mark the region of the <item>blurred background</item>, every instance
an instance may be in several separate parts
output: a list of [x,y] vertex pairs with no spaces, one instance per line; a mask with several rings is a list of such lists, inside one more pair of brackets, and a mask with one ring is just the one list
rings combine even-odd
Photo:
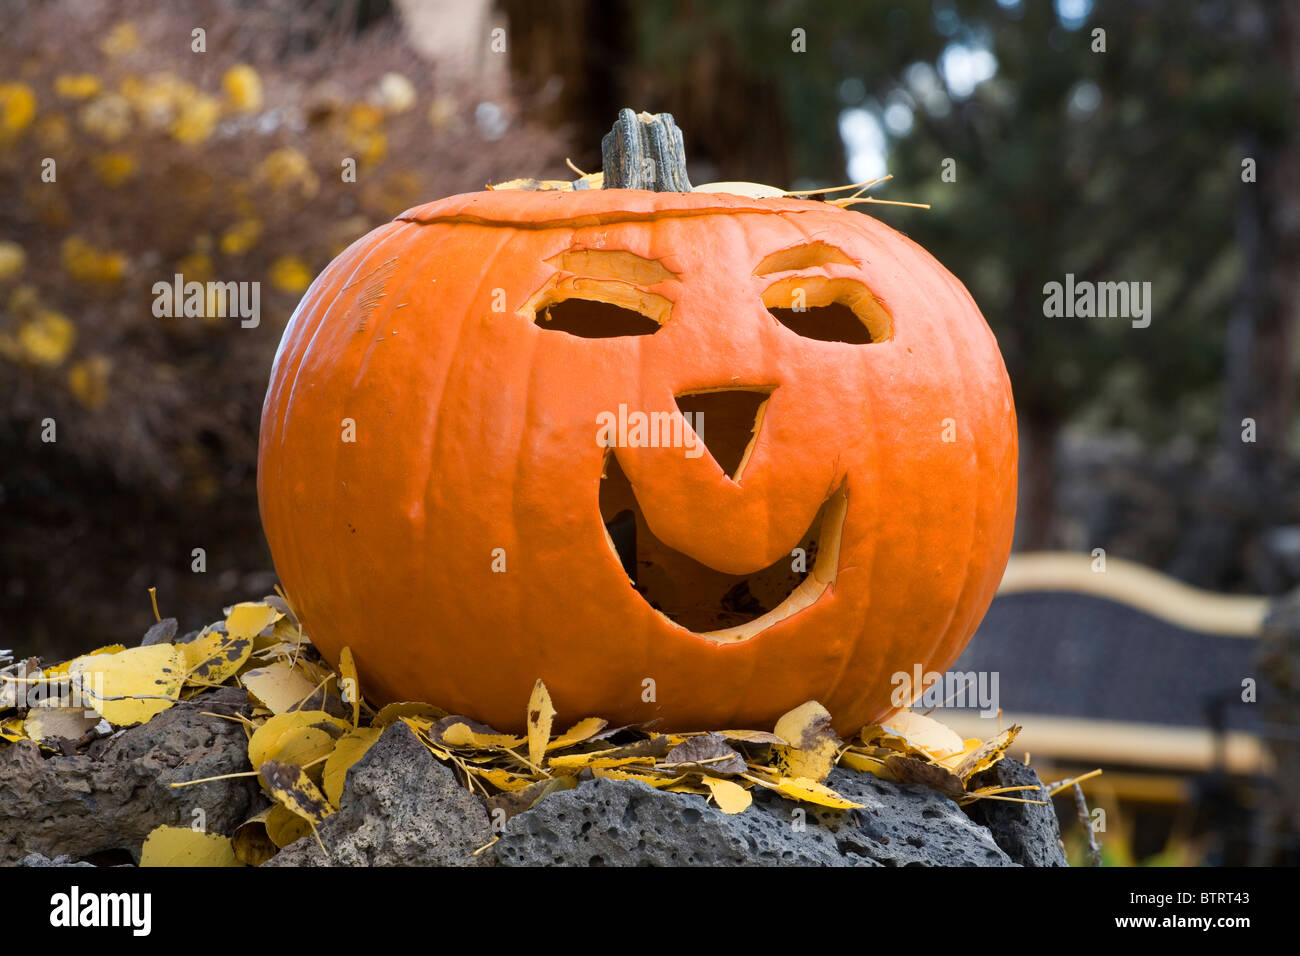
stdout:
[[[258,522],[254,464],[261,402],[282,328],[311,279],[352,240],[415,203],[518,177],[573,178],[564,163],[599,170],[600,142],[620,107],[672,112],[683,130],[692,181],[747,180],[800,189],[894,176],[876,196],[931,204],[931,210],[860,206],[919,241],[966,283],[997,335],[1012,378],[1023,433],[1017,552],[1070,551],[1130,560],[1207,592],[1280,598],[1300,585],[1300,319],[1300,7],[1254,0],[1162,4],[1150,0],[919,0],[915,2],[687,0],[268,0],[260,3],[0,0],[0,646],[57,658],[114,641],[136,642],[153,619],[146,588],[186,630],[218,617],[221,606],[269,592],[275,580]],[[1241,673],[1206,666],[1196,627],[1176,626],[1150,667],[1147,696],[1192,696],[1183,713],[1125,718],[1128,729],[1198,723],[1210,756],[1151,766],[1105,749],[1112,704],[1094,695],[1056,708],[1103,744],[1054,755],[1062,768],[1104,763],[1139,782],[1106,792],[1110,862],[1296,862],[1299,611],[1279,603],[1271,639],[1233,634],[1228,658],[1273,688],[1266,717],[1215,701],[1237,693]],[[1042,714],[1069,696],[1071,669],[1102,665],[1167,623],[1080,605],[1070,666],[1029,668],[1021,684]],[[172,277],[262,282],[261,325],[152,316],[153,283]],[[1043,285],[1069,274],[1078,280],[1151,282],[1152,324],[1139,330],[1123,319],[1044,318]],[[1025,634],[1061,618],[1057,585],[1040,587],[1048,616],[994,604],[982,667],[1026,661]],[[1257,742],[1256,759],[1234,763],[1220,743],[1237,730]],[[340,177],[342,158],[356,159],[356,182]],[[1195,674],[1174,673],[1174,661],[1203,663]],[[207,571],[191,570],[201,546]]]

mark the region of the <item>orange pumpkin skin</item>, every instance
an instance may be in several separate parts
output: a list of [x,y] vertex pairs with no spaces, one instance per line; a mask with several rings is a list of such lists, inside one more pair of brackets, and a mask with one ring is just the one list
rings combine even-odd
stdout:
[[[315,280],[291,320],[277,354],[263,414],[258,481],[263,523],[278,574],[309,635],[329,661],[351,646],[369,700],[423,700],[510,731],[519,730],[534,681],[545,680],[562,722],[595,715],[623,724],[660,718],[657,729],[764,728],[804,700],[822,701],[843,733],[888,715],[899,674],[944,670],[955,661],[988,608],[1009,555],[1015,513],[1017,444],[1011,388],[994,337],[962,284],[917,244],[868,216],[816,201],[615,190],[567,192],[493,191],[455,196],[411,210],[354,243]],[[612,448],[656,539],[712,569],[742,575],[784,559],[834,490],[845,495],[838,566],[813,603],[743,640],[718,641],[673,623],[634,591],[611,546],[597,505],[606,451],[595,438],[598,415],[620,408],[672,411],[679,394],[749,386],[771,392],[741,480],[733,482],[709,455],[687,458],[680,448]],[[671,303],[670,317],[654,334],[589,340],[538,326],[526,309],[548,287],[582,288],[572,250],[627,251],[663,266],[647,289]],[[781,278],[813,285],[836,279],[866,286],[889,314],[890,338],[861,345],[802,338],[767,312],[763,295]],[[765,257],[812,241],[828,243],[848,257],[791,273],[754,274]]]

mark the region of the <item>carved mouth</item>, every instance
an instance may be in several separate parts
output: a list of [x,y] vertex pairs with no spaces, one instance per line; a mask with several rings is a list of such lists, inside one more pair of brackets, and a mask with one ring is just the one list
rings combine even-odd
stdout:
[[634,589],[657,613],[698,636],[719,643],[737,643],[749,640],[768,628],[814,604],[834,582],[838,571],[840,543],[848,501],[843,485],[827,497],[806,533],[791,546],[791,553],[770,566],[748,575],[726,574],[701,563],[659,541],[649,529],[633,489],[613,454],[607,454],[600,487],[600,505],[608,542],[627,574]]

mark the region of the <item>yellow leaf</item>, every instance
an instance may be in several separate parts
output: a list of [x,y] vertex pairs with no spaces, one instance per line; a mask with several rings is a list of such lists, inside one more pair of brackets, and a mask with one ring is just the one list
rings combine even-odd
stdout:
[[527,739],[504,734],[487,733],[474,730],[467,722],[455,722],[443,729],[440,738],[441,742],[449,746],[491,750],[514,749],[524,744]]
[[62,314],[43,308],[31,319],[21,325],[18,331],[18,341],[24,355],[29,361],[41,365],[52,366],[60,364],[72,349],[77,333],[76,326]]
[[232,607],[226,619],[226,630],[229,635],[237,639],[251,639],[283,616],[279,611],[265,603],[245,602]]
[[114,644],[98,648],[71,660],[47,667],[42,672],[44,676],[67,675],[73,663],[93,656],[116,653],[126,650],[125,646],[121,644]]
[[313,276],[311,271],[301,258],[290,256],[278,258],[271,263],[268,272],[268,276],[273,286],[283,291],[294,293],[299,293],[305,291],[311,283]]
[[550,757],[548,765],[552,770],[578,770],[585,767],[605,769],[632,766],[654,766],[656,758],[639,756],[621,757],[602,757],[600,752]]
[[240,824],[230,838],[235,857],[242,863],[252,866],[259,866],[274,857],[279,847],[270,838],[267,827],[267,820],[271,812],[279,809],[296,820],[301,820],[277,804],[264,810]]
[[749,730],[725,730],[716,732],[718,736],[731,741],[760,745],[767,744],[784,745],[788,746],[791,742],[774,733]]
[[261,78],[255,69],[245,64],[237,64],[226,71],[222,79],[222,86],[228,103],[233,110],[241,112],[255,112],[262,107],[263,98]]
[[316,685],[299,670],[286,663],[279,663],[248,671],[241,675],[240,680],[252,696],[275,715],[289,712],[316,691]]
[[741,813],[752,804],[752,795],[743,787],[733,781],[711,777],[704,777],[703,782],[709,789],[715,802],[720,810],[727,814],[734,814]]
[[776,746],[774,750],[782,776],[792,778],[807,778],[820,782],[827,778],[836,761],[840,743],[831,726],[831,714],[817,701],[809,701],[780,717],[775,728],[776,735],[790,742],[789,746]]
[[499,789],[505,791],[517,791],[533,785],[536,781],[531,777],[517,774],[498,768],[484,767],[468,764],[466,768],[477,776],[481,777]]
[[16,742],[27,738],[24,728],[25,721],[21,718],[17,717],[8,717],[0,721],[0,738],[10,742]]
[[93,713],[91,717],[86,716],[87,711],[81,707],[58,707],[40,706],[29,709],[26,719],[21,725],[23,734],[33,740],[43,744],[58,738],[64,738],[75,741],[99,723],[100,717]]
[[753,782],[770,789],[774,790],[791,799],[837,809],[855,809],[863,806],[842,796],[835,791],[814,780],[806,778],[781,778],[774,782],[755,776],[746,776]]
[[941,758],[964,750],[963,740],[953,731],[938,721],[906,709],[901,709],[880,724],[880,728],[885,734],[899,737],[912,747],[926,752],[936,758]]
[[335,812],[324,796],[301,767],[269,759],[258,767],[259,775],[274,798],[282,805],[312,824],[318,824]]
[[322,788],[327,798],[334,807],[339,807],[347,772],[356,762],[360,760],[382,733],[382,728],[368,727],[355,729],[341,737],[335,744],[332,752],[325,762],[322,777]]
[[1001,760],[1021,729],[1020,725],[1014,725],[986,743],[980,745],[966,754],[957,766],[951,768],[954,774],[965,783],[973,776],[989,768]]
[[343,703],[351,705],[353,727],[359,723],[361,697],[357,671],[353,655],[349,647],[344,646],[340,653],[338,670],[339,676],[338,686]]
[[595,717],[582,720],[553,740],[547,746],[547,750],[562,749],[587,740],[605,728],[609,722]]
[[296,711],[272,716],[254,732],[248,742],[249,762],[254,767],[259,767],[267,761],[272,760],[302,766],[331,754],[335,747],[335,743],[348,729],[344,722],[323,711]]
[[840,756],[840,764],[856,771],[870,773],[876,776],[888,776],[884,772],[884,761],[880,758],[865,755],[848,749]]
[[197,684],[221,684],[239,670],[247,661],[252,649],[252,641],[248,638],[236,638],[218,631],[206,631],[189,643],[177,645],[177,649],[181,652],[187,675],[187,680]]
[[109,379],[112,368],[112,360],[103,355],[94,355],[76,362],[69,368],[67,378],[69,388],[80,404],[87,409],[94,410],[103,406],[108,399]]
[[179,652],[169,643],[132,648],[116,653],[80,658],[70,663],[69,674],[79,685],[91,706],[114,726],[125,726],[144,722],[173,705],[177,701],[183,683],[184,667]]
[[645,774],[619,769],[606,769],[598,768],[593,770],[593,776],[606,778],[619,781],[638,781],[659,789],[665,789],[679,784],[688,779],[689,774],[673,776],[665,776],[654,774]]
[[429,718],[433,720],[448,716],[447,712],[437,707],[419,702],[393,702],[382,707],[374,718],[371,725],[380,728],[388,726],[403,717],[418,717]]
[[209,834],[186,827],[162,825],[150,832],[142,847],[140,867],[232,867],[241,865],[234,852],[231,841],[228,837],[218,834]]
[[267,835],[277,848],[283,848],[312,832],[312,823],[277,802],[266,812],[265,827]]
[[552,704],[550,696],[543,682],[539,679],[536,683],[529,700],[527,717],[529,762],[535,767],[541,767],[545,756],[546,746],[550,738],[552,723],[556,712]]

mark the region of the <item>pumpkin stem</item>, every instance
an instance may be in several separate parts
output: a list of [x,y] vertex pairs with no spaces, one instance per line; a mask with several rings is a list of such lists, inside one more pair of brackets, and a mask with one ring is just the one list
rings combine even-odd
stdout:
[[687,175],[682,134],[670,113],[651,114],[643,112],[639,114],[628,108],[623,108],[611,131],[602,138],[603,188],[620,188],[670,192],[690,192],[692,188]]

